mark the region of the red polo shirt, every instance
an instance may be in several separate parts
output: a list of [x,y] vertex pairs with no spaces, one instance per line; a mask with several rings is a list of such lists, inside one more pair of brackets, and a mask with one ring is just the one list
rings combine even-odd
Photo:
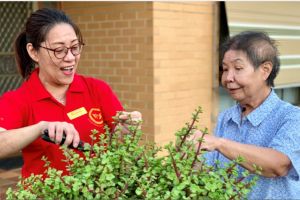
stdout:
[[[32,73],[29,79],[22,84],[17,90],[5,93],[0,99],[0,127],[7,129],[13,129],[35,124],[41,121],[65,121],[73,124],[80,135],[80,139],[86,142],[91,142],[90,134],[92,129],[97,129],[100,133],[104,132],[104,125],[107,124],[112,128],[112,117],[119,111],[123,109],[118,99],[106,82],[89,77],[85,77],[80,75],[75,75],[74,80],[67,91],[66,98],[66,106],[63,105],[53,98],[47,90],[43,86],[38,77],[38,69]],[[41,160],[42,156],[46,156],[51,163],[51,167],[61,170],[66,174],[66,163],[62,161],[65,159],[58,145],[46,142],[39,138],[22,150],[24,164],[22,170],[22,177],[28,177],[31,173],[38,174],[42,174],[45,170],[44,166],[45,162]]]

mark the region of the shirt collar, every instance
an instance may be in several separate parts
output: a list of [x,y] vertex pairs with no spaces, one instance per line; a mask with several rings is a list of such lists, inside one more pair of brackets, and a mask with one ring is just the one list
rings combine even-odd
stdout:
[[232,114],[228,117],[228,120],[232,119],[236,124],[240,124],[241,119],[241,115],[242,111],[241,106],[238,104],[234,106],[233,110],[234,111],[230,113]]
[[[261,105],[254,110],[247,116],[246,117],[253,126],[258,126],[267,116],[276,106],[276,105],[280,100],[276,94],[273,89],[272,89],[269,95],[264,101]],[[234,106],[232,111],[228,119],[229,121],[230,119],[233,121],[237,124],[240,124],[241,120],[242,108],[240,104],[239,103],[235,106]]]
[[[27,86],[28,85],[34,99],[39,100],[47,98],[51,98],[51,96],[49,92],[47,91],[41,82],[38,75],[39,71],[39,68],[36,68],[31,74],[29,78],[26,82]],[[84,91],[83,82],[81,78],[76,74],[75,73],[74,79],[70,86],[68,90],[68,92],[82,92]]]
[[73,81],[70,85],[68,92],[73,92],[80,93],[84,92],[84,82],[81,77],[82,76],[80,76],[76,74],[75,75]]
[[247,117],[247,118],[253,126],[258,126],[269,114],[273,109],[275,109],[277,104],[280,100],[276,94],[273,89],[272,89],[269,95],[264,101],[261,105],[251,112]]

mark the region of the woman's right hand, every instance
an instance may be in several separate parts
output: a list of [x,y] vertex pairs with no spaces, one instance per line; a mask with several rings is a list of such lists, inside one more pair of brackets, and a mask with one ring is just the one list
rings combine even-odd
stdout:
[[63,136],[63,133],[65,133],[66,137],[64,144],[64,145],[68,146],[73,143],[73,147],[77,147],[80,141],[79,133],[78,132],[75,128],[73,124],[65,122],[53,122],[43,121],[39,123],[41,128],[41,132],[42,134],[44,130],[48,129],[49,138],[57,144],[60,144],[62,140]]

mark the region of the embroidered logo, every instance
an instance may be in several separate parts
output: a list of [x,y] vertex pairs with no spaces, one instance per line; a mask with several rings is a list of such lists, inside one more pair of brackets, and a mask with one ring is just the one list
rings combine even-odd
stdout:
[[90,120],[97,125],[99,125],[103,124],[103,120],[101,112],[102,111],[98,108],[91,108],[88,114]]

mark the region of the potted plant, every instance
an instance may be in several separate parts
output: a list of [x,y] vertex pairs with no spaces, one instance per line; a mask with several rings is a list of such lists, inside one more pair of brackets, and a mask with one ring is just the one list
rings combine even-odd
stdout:
[[[176,142],[167,144],[164,148],[167,152],[167,156],[158,156],[158,154],[163,149],[154,144],[140,144],[141,137],[143,133],[140,128],[140,123],[128,127],[130,134],[122,135],[120,130],[110,131],[106,128],[106,133],[99,136],[101,138],[96,138],[97,131],[92,131],[91,137],[95,143],[90,146],[85,147],[84,157],[80,157],[76,152],[63,146],[64,153],[68,164],[69,175],[61,176],[62,172],[49,167],[49,163],[45,157],[45,163],[48,167],[46,171],[47,178],[43,179],[41,175],[33,175],[26,179],[18,182],[16,191],[10,188],[7,191],[7,199],[101,199],[105,200],[116,199],[160,199],[164,200],[189,199],[244,199],[258,178],[250,174],[247,170],[242,174],[238,173],[237,167],[244,159],[238,158],[224,167],[219,167],[218,162],[215,167],[205,164],[205,152],[199,149],[204,141],[203,137],[197,141],[198,148],[195,151],[195,145],[193,141],[187,140],[197,127],[196,124],[199,119],[199,114],[202,112],[200,107],[192,114],[192,121],[188,123],[180,130],[176,132]],[[207,134],[207,129],[202,130],[203,134]]]

